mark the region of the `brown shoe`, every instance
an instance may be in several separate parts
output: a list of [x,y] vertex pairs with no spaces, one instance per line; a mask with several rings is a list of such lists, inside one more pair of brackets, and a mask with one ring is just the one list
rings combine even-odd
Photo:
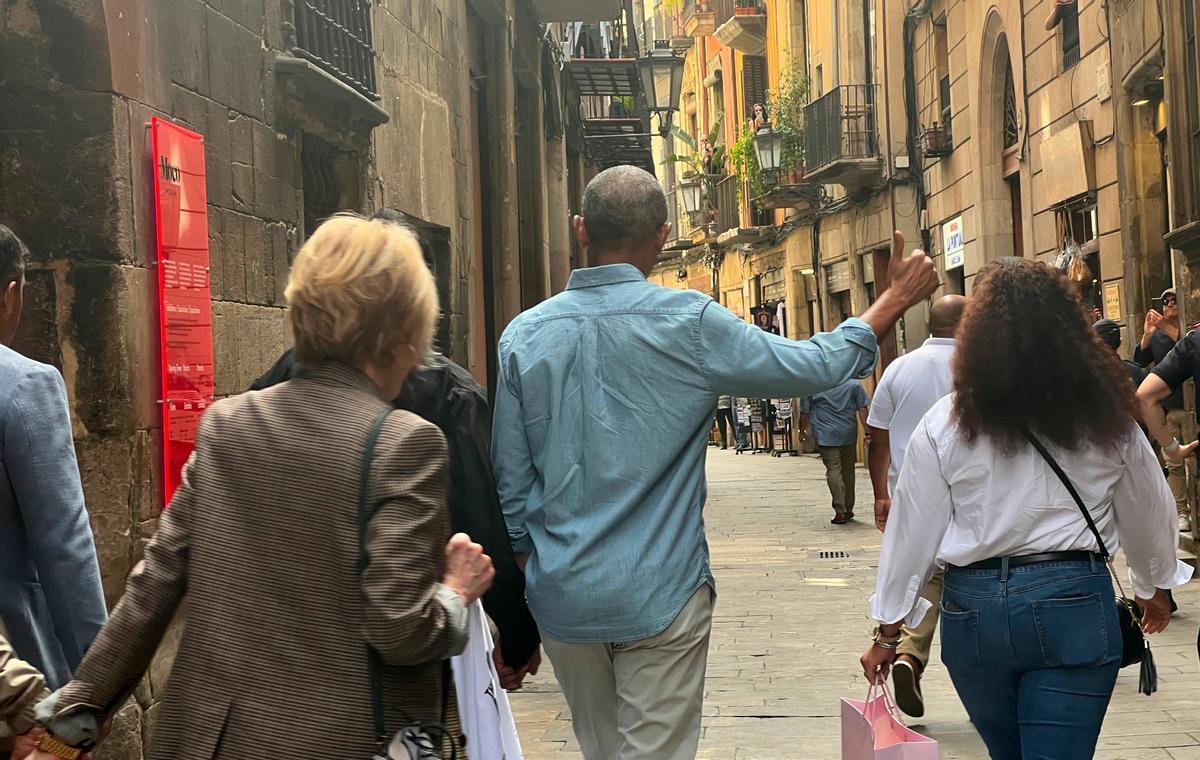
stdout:
[[831,524],[836,525],[842,525],[847,523],[850,519],[846,514],[842,513],[838,513],[835,517],[830,520]]
[[914,718],[919,718],[923,716],[925,711],[920,682],[923,667],[915,657],[907,654],[900,654],[893,664],[892,671],[893,686],[897,705],[904,713]]

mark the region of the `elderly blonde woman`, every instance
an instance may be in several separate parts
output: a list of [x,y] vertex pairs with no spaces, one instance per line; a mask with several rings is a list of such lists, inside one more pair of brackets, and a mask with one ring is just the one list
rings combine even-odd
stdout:
[[461,533],[450,540],[445,500],[446,445],[436,427],[405,411],[391,411],[379,432],[366,492],[365,557],[361,566],[357,509],[363,458],[371,432],[408,374],[430,350],[438,308],[435,287],[413,234],[393,224],[340,215],[323,224],[298,254],[286,292],[298,360],[306,367],[302,376],[270,389],[217,402],[203,417],[193,459],[119,605],[57,702],[45,748],[93,740],[96,721],[119,707],[141,678],[186,593],[187,603],[179,649],[146,749],[146,760],[240,760],[261,757],[368,759],[375,750],[370,658],[378,664],[386,735],[415,722],[442,720],[443,660],[463,650],[467,609],[491,583],[491,561]]

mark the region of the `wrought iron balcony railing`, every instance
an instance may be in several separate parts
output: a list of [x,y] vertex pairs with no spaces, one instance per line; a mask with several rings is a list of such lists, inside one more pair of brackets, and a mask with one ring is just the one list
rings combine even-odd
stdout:
[[722,179],[716,183],[715,188],[714,218],[715,230],[718,234],[740,226],[740,213],[739,190],[740,178],[734,174]]
[[378,100],[371,22],[371,0],[294,0],[294,23],[296,31],[296,49],[292,52],[305,58],[370,99]]
[[805,162],[809,179],[816,179],[830,167],[847,160],[878,159],[880,155],[878,132],[878,85],[842,85],[832,89],[826,94],[805,107]]

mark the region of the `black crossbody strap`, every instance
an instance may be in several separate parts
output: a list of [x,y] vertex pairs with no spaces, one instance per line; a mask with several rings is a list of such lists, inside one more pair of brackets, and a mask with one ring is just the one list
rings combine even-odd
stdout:
[[1039,440],[1028,431],[1023,429],[1021,432],[1047,463],[1071,495],[1083,516],[1099,547],[1099,554],[1106,563],[1110,561],[1111,557],[1097,528],[1093,518],[1071,481],[1053,457]]
[[[368,492],[375,449],[383,427],[392,410],[390,408],[380,412],[373,422],[365,446],[359,481],[357,510],[358,522],[359,554],[358,570],[360,578],[369,564],[369,560],[366,548],[367,534],[370,516],[368,512]],[[375,740],[379,748],[385,747],[388,741],[384,724],[382,685],[380,672],[381,664],[378,653],[368,643],[367,650]]]
[[[370,563],[366,548],[367,535],[370,518],[368,507],[368,493],[375,450],[384,425],[393,410],[389,408],[380,412],[373,422],[366,443],[360,472],[357,507],[359,550],[358,569],[360,578]],[[389,742],[385,727],[381,673],[383,664],[377,652],[368,644],[367,651],[371,695],[373,724],[376,746],[382,750]],[[442,682],[443,687],[440,729],[444,732],[448,714],[450,688],[452,673],[450,660],[443,661]],[[457,757],[458,742],[451,736],[452,760]]]

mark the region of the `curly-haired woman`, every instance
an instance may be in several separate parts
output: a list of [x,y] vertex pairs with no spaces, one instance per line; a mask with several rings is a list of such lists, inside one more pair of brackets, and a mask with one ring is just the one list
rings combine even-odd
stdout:
[[1163,630],[1170,618],[1166,590],[1187,582],[1192,570],[1177,560],[1173,500],[1152,450],[1135,423],[1134,390],[1117,357],[1094,335],[1073,287],[1060,271],[1027,260],[1005,259],[982,271],[960,329],[954,371],[956,391],[928,412],[911,439],[889,516],[871,614],[879,623],[874,644],[861,658],[867,679],[886,677],[901,621],[916,626],[930,605],[918,595],[937,564],[946,567],[942,612],[943,661],[972,720],[996,760],[1091,758],[1118,673],[1122,645],[1114,593],[1097,541],[1068,490],[1033,444],[1036,440],[1056,460],[1080,494],[1109,552],[1124,547],[1147,634]]

